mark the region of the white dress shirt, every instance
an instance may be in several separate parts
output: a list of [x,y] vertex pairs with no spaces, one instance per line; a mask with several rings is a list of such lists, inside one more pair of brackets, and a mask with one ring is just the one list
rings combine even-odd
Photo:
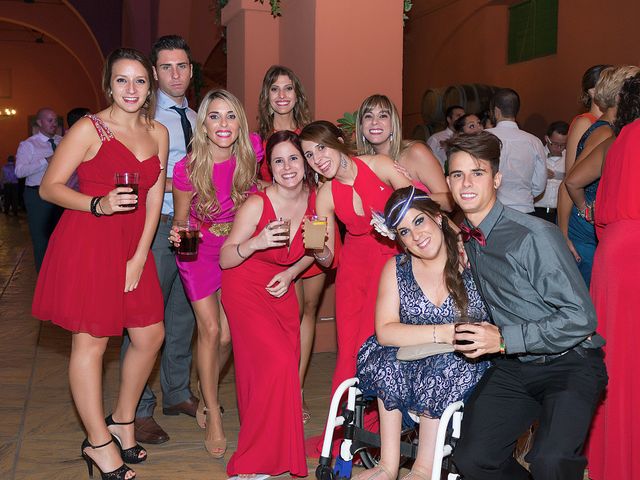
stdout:
[[563,150],[562,156],[551,156],[547,146],[544,146],[546,153],[547,151],[546,164],[547,169],[552,171],[554,175],[553,178],[547,178],[546,188],[543,197],[538,200],[534,205],[536,207],[557,209],[557,200],[559,187],[565,176],[565,151]]
[[544,147],[541,141],[533,135],[520,129],[515,121],[499,121],[496,127],[485,130],[495,135],[501,140],[502,144],[499,169],[502,175],[502,183],[497,192],[497,196],[501,203],[523,213],[529,213],[534,211],[533,199],[545,190],[547,178],[546,165],[546,155]]
[[[188,107],[188,103],[185,97],[181,105],[176,104],[172,98],[159,89],[157,91],[157,105],[154,119],[165,126],[168,130],[169,136],[169,149],[166,170],[167,178],[173,178],[173,169],[176,163],[186,156],[187,152],[185,143],[180,114],[170,107],[176,106],[186,108],[186,114],[194,132],[197,114],[194,110]],[[174,210],[172,193],[168,192],[164,194],[162,209],[162,214],[173,214]]]
[[[16,155],[16,160],[15,173],[18,178],[25,178],[25,185],[35,187],[39,186],[49,164],[46,158],[53,156],[53,150],[49,137],[39,132],[20,143]],[[53,138],[56,146],[60,143],[62,137],[56,134]]]
[[448,127],[444,130],[436,133],[429,137],[427,144],[430,148],[439,161],[444,171],[444,167],[446,160],[446,151],[442,146],[442,142],[446,141],[452,137],[455,132]]

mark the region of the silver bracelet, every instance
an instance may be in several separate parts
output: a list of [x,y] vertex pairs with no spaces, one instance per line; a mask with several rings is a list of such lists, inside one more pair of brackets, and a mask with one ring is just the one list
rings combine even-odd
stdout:
[[328,253],[323,257],[319,257],[315,251],[313,254],[316,259],[317,260],[321,262],[327,260],[331,254],[331,252],[329,249],[329,253]]
[[240,252],[240,245],[239,242],[236,246],[236,250],[239,257],[243,259],[243,260],[247,258],[248,257],[243,256]]

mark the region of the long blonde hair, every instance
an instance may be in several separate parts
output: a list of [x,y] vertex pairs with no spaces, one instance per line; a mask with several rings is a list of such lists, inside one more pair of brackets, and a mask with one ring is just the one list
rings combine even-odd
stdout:
[[239,207],[246,197],[249,190],[256,180],[256,157],[249,136],[249,130],[245,112],[241,103],[234,95],[224,89],[213,89],[206,94],[198,110],[192,143],[192,151],[187,161],[187,169],[190,181],[194,189],[194,196],[192,200],[199,218],[206,220],[211,218],[220,208],[216,188],[212,180],[214,161],[209,145],[210,141],[207,135],[205,124],[209,107],[213,100],[220,99],[228,103],[237,116],[239,127],[239,134],[232,147],[232,154],[236,159],[236,165],[233,175],[231,195],[235,208]]
[[364,115],[370,112],[376,107],[388,111],[391,118],[391,124],[392,130],[391,134],[389,155],[392,159],[397,160],[403,150],[401,122],[397,109],[392,101],[385,95],[379,94],[375,94],[368,97],[364,100],[357,113],[355,134],[358,154],[363,154],[376,155],[373,145],[364,137],[364,132],[362,128],[362,122]]

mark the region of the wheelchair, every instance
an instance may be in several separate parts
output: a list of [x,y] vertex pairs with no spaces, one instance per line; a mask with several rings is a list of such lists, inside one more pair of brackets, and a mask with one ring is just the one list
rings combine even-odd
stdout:
[[[351,469],[354,456],[358,455],[366,468],[374,468],[379,460],[380,438],[378,434],[367,430],[365,423],[365,413],[371,403],[365,399],[358,387],[358,378],[350,378],[341,383],[336,390],[331,401],[319,463],[315,472],[317,480],[343,480],[351,478]],[[463,412],[463,402],[459,401],[448,406],[441,417],[436,437],[436,445],[431,480],[456,480],[460,478],[451,460],[451,455],[459,438]],[[401,467],[410,465],[417,455],[419,417],[411,415],[412,420],[417,424],[413,427],[403,428],[401,435],[400,453],[401,457]],[[335,427],[343,427],[344,435],[335,464],[332,469],[332,446]],[[346,391],[347,395],[346,403],[341,406],[341,400]],[[337,413],[342,406],[341,414]]]

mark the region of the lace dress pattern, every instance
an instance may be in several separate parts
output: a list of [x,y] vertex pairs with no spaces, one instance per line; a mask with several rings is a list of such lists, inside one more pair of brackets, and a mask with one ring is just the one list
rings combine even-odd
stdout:
[[[357,376],[359,380],[359,387],[365,396],[376,397],[382,400],[387,410],[399,409],[407,421],[409,411],[432,418],[440,418],[446,407],[453,402],[466,399],[489,366],[491,362],[469,360],[457,353],[448,353],[436,355],[419,360],[405,362],[396,360],[397,347],[380,346],[374,334],[364,343],[359,352],[357,366]],[[437,325],[453,323],[459,314],[450,295],[440,307],[434,306],[423,293],[413,274],[411,259],[403,254],[396,256],[396,271],[400,300],[400,323],[412,325]],[[488,321],[487,310],[481,297],[477,290],[470,270],[465,270],[462,274],[464,283],[469,299],[468,316],[483,321]]]

